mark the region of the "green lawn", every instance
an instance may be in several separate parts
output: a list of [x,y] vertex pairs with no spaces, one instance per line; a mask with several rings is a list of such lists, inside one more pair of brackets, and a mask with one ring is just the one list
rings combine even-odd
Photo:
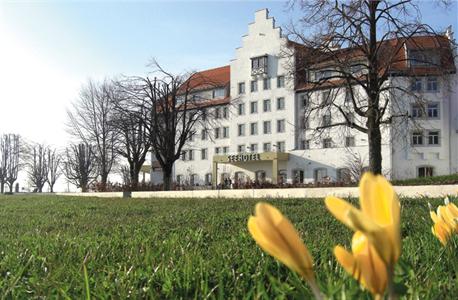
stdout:
[[[293,273],[260,250],[247,231],[246,222],[257,200],[180,199],[103,199],[49,196],[0,196],[0,298],[60,298],[83,299],[89,291],[92,298],[167,298],[171,299],[204,298],[236,299],[247,298],[310,298],[308,287]],[[397,280],[404,282],[407,298],[434,299],[456,299],[458,293],[457,262],[452,253],[444,252],[440,244],[432,235],[426,199],[402,199],[402,221],[403,253],[397,269]],[[352,233],[334,219],[326,210],[322,199],[295,200],[269,200],[288,216],[299,230],[315,260],[317,274],[322,290],[330,297],[339,299],[370,298],[338,265],[332,254],[332,247],[339,243],[348,247]],[[442,199],[431,200],[435,207]]]

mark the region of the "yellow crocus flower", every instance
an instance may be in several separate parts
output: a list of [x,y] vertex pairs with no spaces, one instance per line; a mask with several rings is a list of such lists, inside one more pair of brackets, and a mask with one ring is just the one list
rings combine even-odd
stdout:
[[350,253],[341,246],[335,246],[334,253],[338,261],[347,272],[357,280],[377,298],[382,297],[387,286],[388,279],[387,268],[375,249],[369,242],[365,235],[358,231],[353,235],[352,242],[352,253]]
[[401,253],[400,222],[400,204],[397,196],[391,184],[381,175],[375,175],[368,172],[363,175],[359,185],[361,210],[356,208],[344,200],[331,196],[326,197],[325,202],[328,209],[336,218],[354,231],[359,231],[366,236],[368,240],[373,246],[391,273]]
[[440,205],[437,209],[437,213],[433,211],[430,211],[430,216],[434,223],[432,227],[432,233],[438,238],[441,243],[445,246],[450,238],[454,232],[458,233],[458,222],[455,216],[455,210],[456,206],[452,203],[449,203],[447,197],[444,205]]
[[317,299],[321,299],[321,295],[317,286],[313,270],[313,263],[311,255],[299,236],[299,234],[289,220],[277,209],[273,206],[266,203],[258,203],[255,208],[255,216],[250,216],[248,222],[248,230],[256,242],[261,248],[284,264],[292,270],[300,274],[308,283]]

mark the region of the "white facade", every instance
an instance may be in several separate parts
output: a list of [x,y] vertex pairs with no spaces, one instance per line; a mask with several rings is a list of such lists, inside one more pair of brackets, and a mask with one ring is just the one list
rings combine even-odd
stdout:
[[[255,21],[248,26],[248,33],[242,37],[242,44],[235,52],[235,57],[230,63],[230,84],[223,93],[220,89],[217,93],[210,90],[205,92],[208,97],[216,99],[230,96],[230,104],[219,104],[210,108],[214,116],[217,109],[219,118],[207,127],[208,135],[202,138],[202,128],[196,128],[196,135],[184,148],[187,156],[175,163],[174,172],[175,181],[181,184],[198,185],[211,185],[213,156],[243,153],[284,152],[289,154],[287,161],[278,161],[279,182],[311,182],[325,178],[332,181],[341,180],[339,170],[347,167],[350,153],[354,153],[368,163],[368,146],[367,135],[355,129],[345,128],[330,129],[318,137],[304,125],[303,99],[304,93],[294,90],[294,79],[287,71],[288,60],[281,55],[288,41],[282,36],[280,28],[276,27],[274,19],[268,16],[268,10],[260,10],[255,13]],[[456,73],[438,78],[438,90],[424,92],[426,103],[438,104],[438,116],[418,119],[416,127],[405,125],[394,128],[383,128],[382,139],[383,173],[394,179],[412,178],[429,172],[424,167],[432,167],[433,175],[444,175],[458,172],[458,97],[456,89],[458,83]],[[242,163],[218,164],[218,183],[222,183],[224,178],[247,180],[265,179],[272,180],[272,161],[252,161]],[[424,132],[423,145],[412,145],[412,134],[419,130],[419,125]],[[324,113],[320,112],[308,120],[309,126],[314,127],[314,122],[322,122]],[[439,131],[438,144],[428,144],[429,133]],[[411,84],[410,78],[397,77],[391,80],[402,80],[407,87]],[[325,90],[318,90],[308,96],[319,98]],[[339,116],[338,112],[330,111],[334,123]],[[412,111],[411,101],[406,98],[406,109]],[[338,97],[344,102],[345,93],[341,92]],[[425,88],[429,77],[423,77]],[[254,69],[258,70],[257,75],[252,74]],[[263,65],[266,57],[267,66]]]

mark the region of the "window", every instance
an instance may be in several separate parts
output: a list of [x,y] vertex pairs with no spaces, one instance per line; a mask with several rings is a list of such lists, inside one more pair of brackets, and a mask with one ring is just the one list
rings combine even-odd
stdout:
[[190,132],[189,135],[189,141],[192,142],[194,141],[194,138],[195,132]]
[[212,98],[220,98],[225,97],[225,89],[223,88],[220,88],[212,90]]
[[270,78],[264,78],[263,81],[263,90],[269,90],[270,88]]
[[304,170],[293,170],[292,173],[293,183],[304,183]]
[[220,152],[220,147],[215,147],[215,154],[219,154]]
[[428,77],[427,82],[427,91],[430,92],[437,92],[439,90],[437,77]]
[[422,79],[420,78],[412,78],[411,85],[411,91],[421,91],[422,89]]
[[271,132],[271,121],[264,121],[263,124],[263,133],[266,134],[270,134]]
[[239,105],[238,103],[238,115],[244,115],[245,113],[245,105],[244,103],[240,103]]
[[185,150],[181,152],[181,160],[185,161],[186,159],[186,150]]
[[350,169],[346,168],[339,168],[336,173],[337,177],[337,181],[340,182],[348,183],[351,182],[351,173]]
[[283,97],[279,97],[281,98],[277,98],[277,110],[284,110],[285,108],[285,98]]
[[252,101],[254,102],[250,102],[250,113],[253,114],[258,112],[258,108],[257,103],[258,105],[257,101]]
[[208,116],[207,109],[202,109],[201,113],[202,117],[202,120],[205,120],[203,121],[207,120],[207,114]]
[[240,82],[239,84],[238,82],[238,94],[245,94],[245,84],[244,82]]
[[270,112],[271,110],[271,103],[270,99],[267,99],[263,100],[263,111],[266,112]]
[[347,105],[352,102],[352,92],[351,88],[346,88],[345,93],[344,104],[348,104]]
[[228,138],[229,136],[229,127],[223,127],[223,138]]
[[226,106],[222,108],[223,116],[224,119],[228,119],[229,115],[229,110],[227,106]]
[[201,158],[202,160],[206,160],[208,157],[208,150],[206,149],[201,149]]
[[177,175],[176,178],[176,183],[180,185],[181,184],[183,183],[183,175]]
[[262,170],[259,170],[255,172],[255,181],[264,182],[266,178],[266,172]]
[[283,141],[279,141],[281,142],[277,142],[276,149],[277,147],[277,152],[285,152],[285,142]]
[[434,168],[431,166],[421,166],[423,167],[418,167],[418,177],[432,177],[434,174]]
[[428,144],[431,145],[439,145],[439,131],[429,131],[428,134]]
[[327,112],[323,115],[322,126],[330,126],[332,123],[331,113],[329,111]]
[[277,131],[278,133],[282,133],[285,132],[285,120],[283,119],[279,120],[277,120]]
[[192,154],[194,154],[193,150],[188,150],[188,160],[192,161],[193,159],[194,161],[194,155]]
[[278,173],[278,182],[279,184],[283,184],[287,183],[287,171],[285,170],[279,170]]
[[323,80],[327,79],[333,76],[333,71],[331,70],[319,70],[314,72],[315,79],[316,81]]
[[250,82],[250,88],[251,92],[257,92],[258,90],[258,81],[256,80],[254,80]]
[[355,123],[355,117],[354,113],[349,112],[349,113],[346,114],[346,116],[348,120],[349,123],[351,124]]
[[258,144],[251,144],[250,147],[250,151],[253,152],[257,152],[258,150]]
[[245,152],[245,145],[238,145],[237,147],[237,151],[238,153],[242,153]]
[[345,139],[345,147],[354,147],[355,145],[355,138],[352,136],[346,136]]
[[206,174],[205,175],[205,184],[207,185],[211,185],[212,183],[212,173],[208,173]]
[[198,174],[192,174],[190,178],[190,185],[198,185]]
[[321,98],[322,102],[321,100],[322,105],[330,105],[332,102],[331,94],[329,90],[327,91],[323,91],[321,94],[322,100]]
[[277,79],[277,88],[284,88],[285,86],[285,76],[278,76]]
[[201,140],[207,140],[207,131],[206,129],[202,129],[201,132]]
[[262,56],[251,58],[252,75],[264,74],[267,73],[268,62],[268,58],[267,55],[263,55],[265,56]]
[[332,139],[330,138],[327,138],[323,139],[323,148],[332,148]]
[[327,169],[325,168],[316,168],[318,169],[314,169],[314,176],[315,182],[323,182],[327,176]]
[[415,67],[416,66],[431,66],[438,65],[439,63],[439,56],[437,52],[430,50],[411,50],[410,49],[409,54],[410,65]]
[[439,104],[437,103],[427,104],[427,112],[428,118],[439,118]]
[[250,126],[250,134],[253,135],[257,135],[258,133],[258,127],[257,125],[259,124],[255,123],[251,123]]
[[245,134],[245,124],[238,124],[238,136],[244,136]]
[[423,117],[423,106],[419,104],[413,104],[412,107],[412,118],[419,118]]
[[263,146],[263,151],[266,152],[270,152],[271,150],[271,143],[264,143]]
[[220,137],[220,128],[215,128],[214,131],[214,135],[215,139],[221,138]]
[[224,147],[223,148],[223,153],[225,154],[229,153],[229,148],[230,147],[226,146]]
[[221,112],[219,107],[217,108],[215,108],[215,119],[220,119],[221,117]]
[[309,118],[304,116],[302,116],[300,120],[300,124],[299,124],[301,129],[308,129],[309,127]]
[[423,145],[423,133],[420,131],[416,131],[412,133],[412,145],[416,146],[417,145]]
[[301,150],[305,150],[310,149],[310,140],[304,140],[304,139],[300,141],[300,148]]
[[307,94],[303,94],[299,96],[299,98],[302,108],[306,108],[308,104],[308,98]]

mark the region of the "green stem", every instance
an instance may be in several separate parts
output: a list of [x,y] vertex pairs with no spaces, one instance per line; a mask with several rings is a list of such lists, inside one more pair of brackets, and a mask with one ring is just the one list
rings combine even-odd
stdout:
[[308,283],[310,287],[315,298],[315,299],[319,300],[323,300],[324,298],[315,280],[311,281],[311,279]]

